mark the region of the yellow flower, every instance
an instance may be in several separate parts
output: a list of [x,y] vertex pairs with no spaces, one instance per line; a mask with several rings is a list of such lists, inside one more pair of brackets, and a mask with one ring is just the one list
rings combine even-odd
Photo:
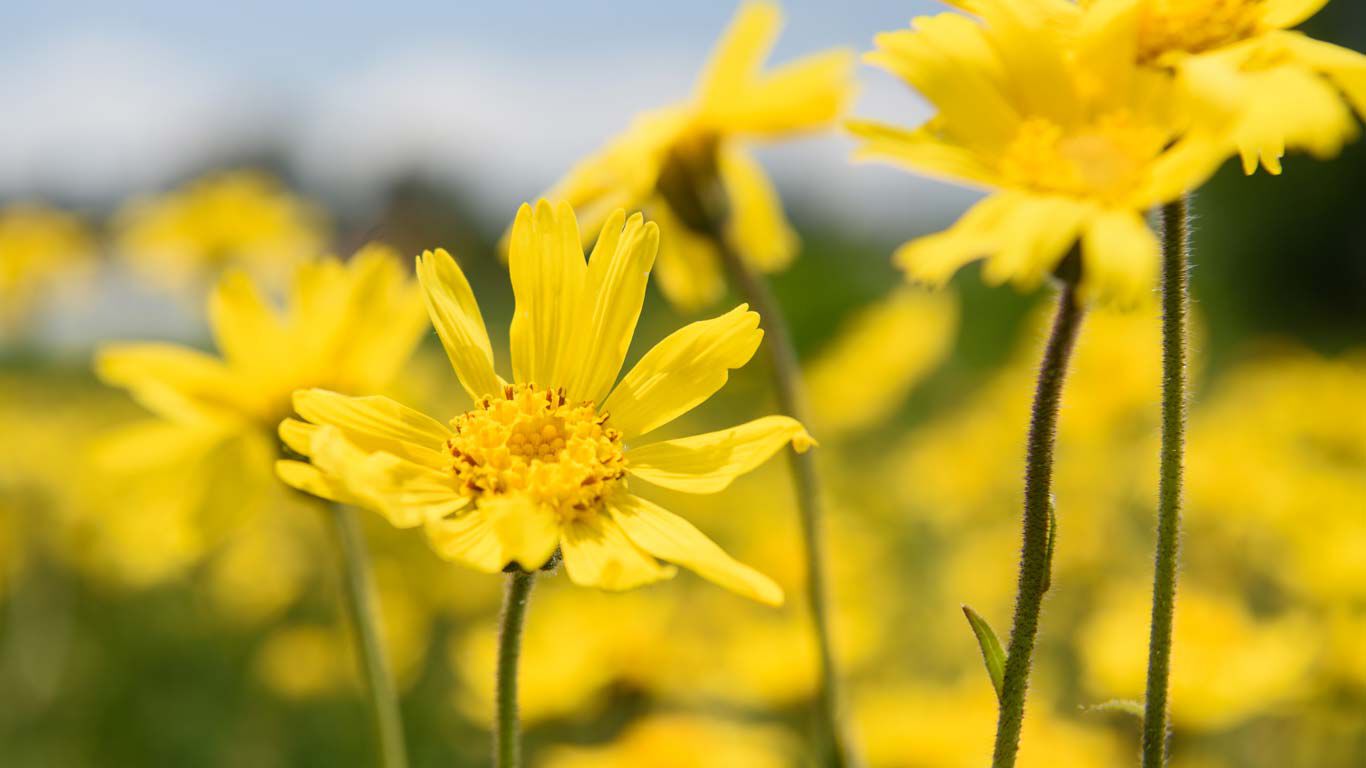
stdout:
[[1088,299],[1133,304],[1153,288],[1160,248],[1143,215],[1151,207],[1171,200],[1204,181],[1227,155],[1227,136],[1213,124],[1192,126],[1172,100],[1176,87],[1166,75],[1142,68],[1125,44],[1123,21],[1097,13],[1073,24],[1076,8],[1061,0],[977,0],[970,4],[980,20],[952,13],[915,19],[913,29],[881,34],[868,60],[902,77],[937,108],[937,115],[915,131],[864,122],[849,125],[863,141],[858,157],[886,159],[919,172],[994,191],[949,230],[902,246],[895,259],[917,278],[937,285],[969,262],[984,257],[986,279],[1031,287],[1053,272],[1075,244],[1081,252],[1081,290]]
[[83,223],[74,215],[53,209],[34,205],[16,205],[0,211],[0,329],[11,328],[26,316],[43,294],[71,276],[94,255],[93,243]]
[[790,443],[802,450],[813,444],[800,423],[773,415],[718,432],[637,446],[626,445],[698,406],[726,383],[729,370],[746,364],[762,338],[758,316],[743,305],[722,316],[684,327],[655,346],[615,385],[640,312],[659,237],[656,225],[618,211],[610,215],[587,263],[572,208],[543,202],[521,208],[512,231],[509,257],[516,307],[511,327],[512,383],[505,382],[494,370],[492,348],[472,289],[454,260],[444,250],[424,253],[417,264],[431,319],[473,407],[444,424],[385,397],[352,398],[317,388],[295,394],[295,409],[306,421],[289,419],[280,426],[283,440],[313,464],[285,460],[277,467],[282,478],[299,489],[377,509],[397,527],[426,526],[431,543],[442,556],[485,572],[498,572],[514,562],[527,570],[542,567],[559,548],[570,580],[618,591],[671,577],[675,571],[654,558],[682,565],[735,592],[775,605],[783,592],[771,580],[728,556],[688,522],[633,493],[627,478],[687,493],[716,493]]
[[321,214],[314,207],[290,194],[273,178],[254,171],[232,171],[204,177],[161,197],[136,200],[119,212],[115,221],[118,250],[148,278],[179,288],[187,287],[230,266],[242,266],[254,277],[276,284],[284,282],[296,266],[321,251],[325,237]]
[[730,244],[753,268],[770,273],[784,268],[794,256],[799,242],[787,221],[773,185],[744,145],[746,140],[770,141],[829,126],[841,113],[852,94],[852,54],[839,50],[816,54],[767,72],[761,70],[781,26],[781,12],[774,4],[754,2],[744,4],[713,53],[690,101],[641,114],[624,133],[569,172],[546,196],[567,201],[582,215],[585,234],[591,235],[616,208],[642,208],[657,221],[663,233],[658,266],[659,285],[671,302],[685,310],[696,310],[718,301],[725,290],[715,245],[697,230],[696,211],[680,210],[666,189],[683,175],[719,180],[729,211],[726,235]]
[[1089,15],[1116,20],[1124,32],[1114,43],[1130,49],[1147,65],[1175,70],[1186,88],[1200,100],[1237,114],[1233,138],[1249,174],[1261,164],[1274,174],[1281,173],[1281,159],[1287,147],[1305,149],[1321,157],[1333,155],[1359,131],[1351,109],[1366,116],[1366,58],[1353,51],[1316,40],[1290,30],[1319,11],[1329,0],[1082,0]]
[[551,749],[543,764],[547,768],[635,768],[640,765],[655,768],[778,768],[795,764],[794,744],[780,731],[770,726],[756,726],[709,717],[678,714],[649,715],[631,724],[617,741],[609,745],[596,747],[577,747],[561,746]]

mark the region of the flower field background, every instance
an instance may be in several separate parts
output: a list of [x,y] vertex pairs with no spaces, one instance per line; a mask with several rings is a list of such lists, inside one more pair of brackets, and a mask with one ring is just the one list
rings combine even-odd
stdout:
[[[0,766],[373,766],[374,747],[347,625],[332,534],[316,503],[277,480],[271,436],[159,423],[125,391],[101,383],[91,359],[111,341],[94,306],[155,338],[213,350],[205,300],[224,271],[238,270],[283,295],[295,266],[321,253],[366,254],[407,270],[424,249],[449,249],[475,289],[495,349],[506,350],[514,298],[499,244],[512,219],[490,217],[460,174],[411,172],[362,188],[308,186],[266,141],[239,156],[207,162],[164,183],[77,198],[7,182],[0,207]],[[1331,163],[1291,154],[1282,176],[1243,176],[1235,158],[1195,197],[1195,329],[1184,538],[1171,684],[1172,768],[1359,767],[1366,759],[1366,147],[1356,142]],[[987,765],[998,704],[961,606],[968,605],[1004,631],[1015,599],[1025,427],[1047,311],[1045,291],[1019,294],[985,286],[974,266],[936,292],[906,284],[887,256],[907,237],[941,230],[949,214],[906,214],[915,231],[869,229],[815,188],[786,188],[777,182],[802,248],[771,281],[797,340],[823,479],[835,646],[846,683],[849,730],[871,768],[963,768]],[[713,498],[663,491],[656,498],[779,584],[790,599],[777,609],[714,588],[692,574],[618,595],[571,585],[563,572],[541,580],[524,633],[520,696],[528,765],[552,767],[801,765],[819,667],[802,594],[803,546],[786,462],[771,461]],[[1061,411],[1054,492],[1059,523],[1019,763],[1031,768],[1133,765],[1145,679],[1158,468],[1161,331],[1156,300],[1128,309],[1098,309],[1083,327]],[[442,561],[420,536],[361,513],[413,766],[487,766],[501,581]],[[414,353],[382,392],[429,414],[459,413],[468,407],[435,333],[425,326]],[[670,438],[723,428],[775,410],[764,359],[755,358],[716,397],[662,430]],[[650,286],[627,366],[672,330],[699,318]],[[1358,50],[1366,45],[1366,12],[1340,0],[1304,27],[1313,36]]]

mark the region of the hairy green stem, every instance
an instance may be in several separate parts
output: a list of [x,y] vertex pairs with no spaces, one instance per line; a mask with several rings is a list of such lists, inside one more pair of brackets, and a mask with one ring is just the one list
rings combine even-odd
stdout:
[[1040,368],[1028,436],[1023,517],[1023,542],[1018,583],[1018,592],[1003,681],[993,759],[993,768],[1012,768],[1016,763],[1028,684],[1043,598],[1049,582],[1049,539],[1052,473],[1057,421],[1065,377],[1083,313],[1077,298],[1074,280],[1064,280],[1051,333]]
[[339,549],[345,593],[355,637],[356,650],[364,682],[370,701],[380,753],[380,765],[384,768],[406,768],[407,760],[403,728],[397,694],[384,649],[374,591],[364,539],[354,512],[351,508],[338,504],[328,504],[328,511]]
[[517,696],[518,690],[518,671],[523,626],[531,590],[534,585],[535,575],[518,569],[507,575],[500,624],[496,677],[496,721],[494,731],[495,768],[518,768],[521,764],[521,738]]
[[[817,719],[822,765],[839,768],[855,765],[843,724],[841,691],[832,647],[824,539],[822,530],[823,516],[818,472],[811,452],[799,453],[789,446],[788,454],[799,511],[807,564],[806,597],[816,634],[820,672],[817,695]],[[806,410],[800,367],[790,333],[779,305],[763,279],[752,271],[728,243],[718,226],[712,233],[726,267],[742,295],[760,316],[779,409],[784,414],[806,424]]]
[[1178,562],[1188,382],[1187,370],[1189,297],[1189,199],[1184,197],[1163,207],[1162,320],[1163,353],[1162,416],[1158,521],[1141,765],[1145,768],[1160,768],[1165,764],[1167,747],[1167,701]]

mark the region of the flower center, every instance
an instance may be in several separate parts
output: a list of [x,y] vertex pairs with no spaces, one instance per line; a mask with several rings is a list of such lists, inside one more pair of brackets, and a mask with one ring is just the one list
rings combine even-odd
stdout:
[[450,421],[454,436],[447,441],[447,449],[453,458],[452,471],[468,496],[476,498],[493,495],[524,495],[553,510],[563,522],[592,515],[605,494],[624,482],[626,464],[621,433],[608,425],[607,415],[598,413],[592,402],[567,403],[563,390],[549,390],[523,384],[507,386],[501,396],[485,396],[474,409]]
[[1265,11],[1263,0],[1148,0],[1141,5],[1139,21],[1140,57],[1149,62],[1170,51],[1201,53],[1248,38],[1258,31]]
[[1108,201],[1121,199],[1139,184],[1147,168],[1163,149],[1163,132],[1152,126],[1136,120],[1125,110],[1104,115],[1085,125],[1069,129],[1043,118],[1032,118],[1023,122],[1014,140],[1007,146],[1000,159],[1000,173],[1012,185],[1042,192],[1101,199]]

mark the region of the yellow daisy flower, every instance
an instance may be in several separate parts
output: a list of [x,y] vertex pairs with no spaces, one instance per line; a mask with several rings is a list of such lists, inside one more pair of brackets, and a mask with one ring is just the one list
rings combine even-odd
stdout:
[[1359,132],[1353,111],[1366,116],[1366,56],[1290,31],[1324,7],[1329,0],[1081,0],[1088,15],[1114,21],[1124,32],[1115,42],[1132,51],[1147,65],[1176,70],[1185,87],[1202,101],[1237,115],[1233,138],[1249,174],[1261,165],[1274,174],[1281,173],[1281,159],[1287,147],[1307,150],[1320,157],[1334,155]]
[[799,242],[786,218],[773,184],[743,144],[748,140],[771,141],[827,127],[841,114],[853,91],[851,52],[834,50],[810,56],[765,73],[762,68],[783,20],[775,4],[753,2],[743,5],[712,54],[690,101],[644,113],[603,149],[574,168],[545,196],[568,201],[583,217],[584,231],[591,236],[617,208],[643,208],[665,232],[658,259],[658,281],[668,300],[686,310],[697,310],[721,299],[725,285],[715,245],[697,232],[696,212],[679,209],[677,198],[667,191],[681,173],[719,179],[729,210],[726,235],[732,247],[757,270],[771,272],[784,268],[795,255]]
[[1066,253],[1079,246],[1083,298],[1124,303],[1139,301],[1154,285],[1160,248],[1143,215],[1150,207],[1170,201],[1204,181],[1227,155],[1227,137],[1219,125],[1191,125],[1173,101],[1175,87],[1166,75],[1140,67],[1125,41],[1123,20],[1093,14],[1079,25],[1065,23],[1077,10],[1066,0],[975,0],[969,4],[978,19],[951,13],[914,19],[912,29],[881,34],[868,61],[890,70],[918,90],[939,112],[915,131],[860,121],[849,126],[863,141],[858,157],[884,159],[919,172],[993,191],[948,231],[906,244],[895,259],[917,278],[937,285],[970,261],[985,258],[984,277],[1029,288],[1056,270]]
[[295,389],[318,386],[349,392],[372,392],[387,386],[419,341],[424,326],[417,286],[404,278],[392,249],[374,244],[361,250],[346,264],[331,258],[301,264],[296,270],[287,308],[277,310],[246,274],[237,269],[221,277],[209,300],[209,319],[220,357],[170,343],[115,344],[102,349],[96,359],[97,374],[107,383],[127,389],[145,407],[165,421],[228,433],[255,432],[273,435],[278,421],[292,413],[291,398]]
[[287,483],[318,495],[375,509],[400,528],[425,525],[431,544],[443,557],[492,574],[514,563],[526,570],[542,567],[559,549],[569,578],[578,584],[620,591],[671,577],[675,570],[655,558],[685,566],[722,586],[765,603],[779,604],[783,593],[773,581],[730,557],[688,522],[634,493],[628,482],[638,481],[685,493],[716,493],[790,443],[803,450],[813,443],[798,421],[774,415],[718,432],[642,445],[628,445],[699,405],[726,384],[729,370],[748,363],[760,343],[759,317],[743,305],[722,316],[688,325],[660,342],[617,382],[638,318],[659,241],[658,228],[639,215],[609,214],[590,258],[585,262],[578,225],[570,205],[543,202],[520,209],[511,233],[509,262],[516,306],[511,328],[512,383],[495,373],[492,348],[472,289],[455,261],[445,251],[425,252],[416,262],[431,319],[473,408],[444,423],[384,397],[349,397],[317,388],[296,393],[294,405],[302,420],[286,419],[280,430],[286,445],[312,462],[281,461],[277,471]]
[[285,283],[295,267],[321,251],[325,237],[322,213],[306,202],[288,193],[275,179],[259,172],[240,170],[206,176],[166,195],[133,201],[117,214],[115,222],[118,249],[132,264],[151,279],[181,289],[195,284],[206,275],[213,277],[226,267],[238,266],[273,285]]
[[43,294],[85,266],[94,255],[94,247],[89,234],[82,221],[72,214],[37,205],[16,205],[0,210],[0,329],[12,328],[28,315]]

